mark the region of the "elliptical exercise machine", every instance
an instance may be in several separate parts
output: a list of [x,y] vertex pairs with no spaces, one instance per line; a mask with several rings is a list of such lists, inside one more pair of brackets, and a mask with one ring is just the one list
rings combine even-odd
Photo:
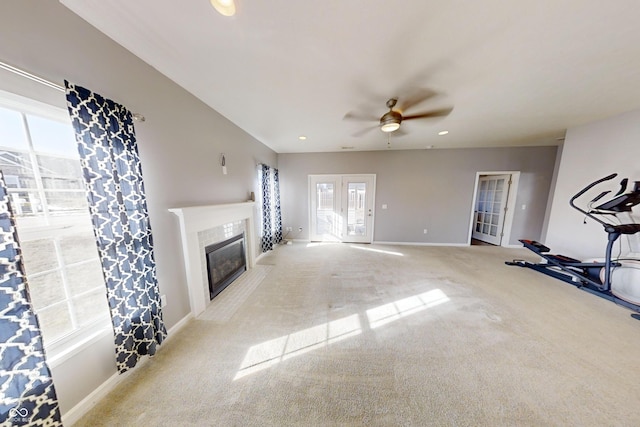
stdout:
[[[619,191],[609,200],[592,207],[612,191],[603,191],[590,201],[585,209],[576,205],[575,201],[592,188],[604,182],[614,179],[618,175],[614,173],[589,184],[570,199],[570,206],[582,213],[587,217],[601,224],[607,234],[608,241],[603,262],[585,262],[567,256],[550,254],[550,249],[539,242],[523,239],[519,240],[525,247],[543,258],[545,262],[535,263],[517,259],[504,263],[508,265],[529,268],[573,285],[584,290],[636,311],[640,313],[640,260],[632,258],[612,258],[614,243],[623,235],[629,236],[640,232],[640,225],[632,222],[623,223],[623,221],[631,221],[632,208],[640,203],[640,182],[636,181],[632,190],[626,193],[628,178],[621,180]],[[606,219],[615,217],[620,223],[616,224]],[[636,261],[635,267],[632,261]]]

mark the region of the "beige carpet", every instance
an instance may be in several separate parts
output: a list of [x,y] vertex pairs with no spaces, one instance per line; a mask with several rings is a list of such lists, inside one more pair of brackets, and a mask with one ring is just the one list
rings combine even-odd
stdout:
[[338,244],[310,245],[300,243],[279,247],[260,261],[272,268],[227,321],[193,320],[78,423],[83,426],[533,426],[640,426],[640,321],[631,318],[631,311],[530,270],[503,265],[514,257],[533,259],[526,250],[484,246],[462,247],[424,247]]

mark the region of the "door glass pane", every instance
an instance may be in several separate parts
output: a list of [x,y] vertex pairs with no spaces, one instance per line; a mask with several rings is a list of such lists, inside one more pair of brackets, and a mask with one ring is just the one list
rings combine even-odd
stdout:
[[502,221],[505,214],[504,201],[507,197],[509,188],[509,180],[503,176],[499,177],[489,177],[485,176],[479,178],[477,190],[477,199],[476,220],[473,226],[473,237],[490,243],[500,244],[500,238],[502,231]]
[[316,188],[316,234],[319,235],[331,234],[335,227],[334,218],[334,208],[335,204],[334,191],[334,183],[317,183]]
[[347,234],[351,236],[364,236],[366,232],[365,218],[366,214],[365,210],[366,202],[365,198],[366,194],[366,183],[348,182],[348,201],[347,224]]

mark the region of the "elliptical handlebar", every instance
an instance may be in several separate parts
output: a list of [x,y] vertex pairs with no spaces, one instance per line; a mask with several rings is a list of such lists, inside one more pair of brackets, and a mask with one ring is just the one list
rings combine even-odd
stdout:
[[577,206],[574,201],[595,186],[603,182],[608,181],[613,179],[619,174],[614,173],[591,183],[577,193],[571,198],[569,202],[570,206],[582,213],[601,224],[604,226],[610,225],[596,217],[589,212]]

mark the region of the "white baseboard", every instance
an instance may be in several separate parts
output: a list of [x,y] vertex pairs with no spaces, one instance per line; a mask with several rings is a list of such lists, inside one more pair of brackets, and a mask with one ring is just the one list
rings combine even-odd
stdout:
[[261,252],[255,259],[255,263],[257,264],[259,260],[267,254],[267,252]]
[[[151,357],[142,357],[135,368],[121,374],[116,373],[104,382],[86,397],[64,414],[62,414],[62,421],[64,425],[71,426],[77,422],[102,399],[138,368],[146,363]],[[167,337],[163,343],[168,341],[194,317],[189,313],[178,322],[171,328],[167,331]],[[162,346],[158,346],[158,351],[162,351]]]
[[193,317],[194,316],[190,313],[189,313],[180,320],[171,328],[167,331],[167,337],[164,342],[168,341],[188,323]]
[[[373,241],[372,244],[410,246],[445,246],[464,247],[471,245],[468,243],[440,243],[418,242],[403,242],[381,241]],[[311,243],[311,240],[299,239],[291,239],[295,243]],[[313,242],[316,243],[341,243],[339,242]],[[522,247],[520,246],[514,246],[517,247]]]
[[374,241],[373,244],[389,245],[412,246],[447,246],[462,247],[471,246],[467,243],[440,243],[418,242],[400,242],[378,241]]
[[[62,415],[62,421],[65,426],[71,426],[77,422],[102,399],[118,385],[122,381],[130,375],[133,370],[120,374],[116,373],[104,382],[85,398],[68,411]],[[142,358],[138,364],[138,367],[144,364],[148,358]]]

